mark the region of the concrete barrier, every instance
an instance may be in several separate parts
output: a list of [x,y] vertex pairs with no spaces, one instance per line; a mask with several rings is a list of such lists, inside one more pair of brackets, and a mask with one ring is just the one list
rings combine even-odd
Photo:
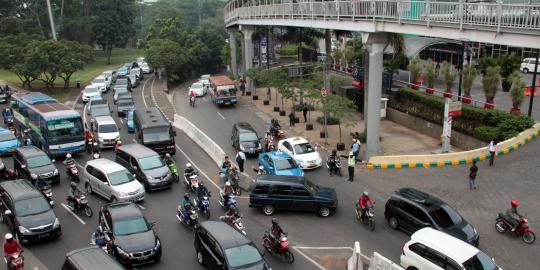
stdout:
[[[369,169],[404,168],[425,167],[438,167],[472,163],[473,160],[479,161],[489,159],[489,152],[487,147],[488,146],[468,151],[439,154],[413,155],[379,156],[370,157],[367,167]],[[517,150],[539,135],[540,131],[540,123],[536,123],[533,127],[520,133],[515,137],[499,143],[498,144],[499,151],[497,153],[498,156],[502,156]]]
[[368,270],[404,270],[404,269],[390,260],[381,255],[376,252],[374,252],[372,257],[370,261],[370,264]]
[[219,145],[212,140],[203,132],[187,119],[175,113],[174,118],[173,126],[178,129],[181,130],[192,140],[208,154],[216,164],[220,168],[222,164],[226,155]]
[[347,264],[347,270],[364,270],[361,254],[360,242],[356,241],[354,247],[352,256],[348,259]]

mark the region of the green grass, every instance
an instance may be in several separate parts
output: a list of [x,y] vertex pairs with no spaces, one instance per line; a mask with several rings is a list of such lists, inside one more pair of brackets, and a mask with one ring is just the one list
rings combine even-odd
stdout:
[[[130,61],[135,61],[137,57],[141,57],[144,54],[142,50],[132,49],[116,49],[112,51],[111,60],[111,64],[107,65],[107,59],[105,53],[101,51],[94,51],[94,61],[86,65],[84,69],[73,74],[71,78],[71,82],[70,86],[75,86],[77,78],[80,78],[82,86],[89,83],[92,79],[106,70],[113,70],[118,68],[123,64]],[[0,80],[4,80],[20,86],[21,84],[19,78],[14,74],[6,70],[0,69]],[[53,95],[58,93],[61,98],[60,92],[64,91],[59,91],[63,85],[63,81],[61,78],[57,78],[55,82],[55,86],[58,87]],[[39,89],[41,84],[42,83],[37,81],[32,84],[34,88]]]

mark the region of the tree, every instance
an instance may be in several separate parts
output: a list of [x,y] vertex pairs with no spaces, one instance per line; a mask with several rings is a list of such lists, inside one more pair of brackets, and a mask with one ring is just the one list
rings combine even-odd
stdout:
[[59,42],[61,46],[62,50],[60,53],[62,56],[59,63],[58,77],[62,78],[64,81],[64,88],[68,88],[69,86],[71,76],[77,71],[83,69],[85,64],[86,64],[93,60],[92,48],[87,45],[81,44],[77,42],[73,41],[60,40]]
[[410,72],[410,77],[413,83],[416,82],[419,77],[421,73],[421,68],[420,61],[418,57],[414,57],[410,62],[408,66],[409,74]]
[[353,48],[354,60],[355,63],[357,64],[361,64],[363,60],[364,51],[363,46],[362,39],[360,35],[356,35],[350,41],[351,44]]
[[437,71],[435,62],[431,59],[427,59],[429,60],[424,64],[424,71],[426,79],[426,83],[428,88],[433,88],[435,79],[438,77],[438,73]]
[[446,88],[446,92],[452,92],[452,89],[455,83],[455,81],[458,75],[457,71],[451,66],[451,64],[444,60],[441,66],[441,73],[444,79]]
[[341,65],[341,61],[343,57],[343,52],[341,48],[340,47],[336,47],[333,52],[334,63],[337,67],[337,65]]
[[134,36],[135,30],[133,22],[135,17],[135,11],[134,0],[103,0],[97,2],[93,14],[92,29],[96,43],[100,45],[105,50],[107,57],[107,63],[110,64],[110,57],[113,48],[123,46],[127,43],[128,39]]
[[346,45],[343,51],[343,58],[345,59],[347,68],[348,67],[354,65],[355,55],[354,49],[352,45]]
[[185,67],[189,61],[186,53],[179,44],[171,40],[165,39],[154,39],[149,41],[147,46],[145,50],[145,59],[152,67],[157,68],[163,68],[168,75],[182,73],[181,69]]
[[500,67],[500,73],[502,80],[502,90],[505,92],[509,92],[512,85],[512,76],[511,76],[514,72],[519,70],[521,62],[521,58],[514,53],[510,54],[507,54],[497,59]]
[[510,80],[512,84],[510,93],[512,98],[512,104],[513,108],[511,112],[517,114],[519,114],[520,110],[520,108],[525,98],[525,95],[523,91],[525,86],[525,83],[521,80],[521,75],[518,71],[514,71],[510,76]]
[[487,104],[488,103],[493,104],[494,99],[496,94],[498,91],[501,84],[500,66],[492,66],[492,67],[488,67],[485,74],[482,79],[483,86],[483,90],[485,94]]
[[300,64],[302,61],[302,48],[305,44],[310,47],[316,47],[318,39],[324,37],[324,33],[312,28],[288,27],[286,27],[284,32],[280,35],[278,35],[278,39],[284,42],[288,42],[293,43],[298,45],[299,51],[298,55]]
[[329,115],[338,120],[339,130],[340,143],[342,143],[342,132],[341,125],[344,124],[349,127],[358,121],[355,117],[356,113],[356,106],[353,101],[347,98],[337,95],[330,94],[326,97],[320,97],[320,103],[322,104],[325,111]]
[[30,55],[28,52],[28,45],[34,40],[38,41],[42,40],[42,37],[35,35],[20,34],[18,35],[11,35],[0,38],[0,56],[0,67],[1,67],[14,73],[21,81],[22,87],[26,86],[31,87],[31,83],[39,77],[40,73],[38,62],[35,62],[36,59],[31,59],[36,55]]

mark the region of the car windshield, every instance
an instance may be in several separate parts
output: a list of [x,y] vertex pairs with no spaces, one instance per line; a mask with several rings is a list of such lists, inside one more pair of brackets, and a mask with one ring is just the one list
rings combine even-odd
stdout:
[[127,79],[123,78],[122,79],[118,79],[116,82],[116,85],[127,85],[128,82]]
[[56,143],[69,142],[70,139],[79,139],[83,140],[83,126],[82,121],[80,117],[76,118],[66,119],[53,120],[47,121],[47,129],[49,144]]
[[134,178],[132,174],[125,170],[121,170],[123,171],[118,171],[110,174],[109,173],[108,178],[112,186],[115,186],[134,181]]
[[103,78],[98,78],[94,79],[93,83],[105,83],[105,79]]
[[127,93],[128,91],[126,87],[118,87],[120,88],[115,88],[115,94],[119,96],[120,93]]
[[433,218],[437,225],[444,229],[448,228],[456,224],[462,223],[462,219],[460,215],[447,205],[445,204],[440,207],[430,212],[430,214]]
[[140,66],[143,68],[148,68],[149,67],[148,64],[144,63]]
[[118,101],[118,106],[121,107],[125,107],[134,106],[134,104],[132,100],[121,100],[123,101]]
[[46,166],[51,164],[51,161],[48,156],[44,155],[42,155],[40,156],[32,157],[27,160],[27,164],[28,168],[34,168]]
[[99,91],[97,87],[89,87],[85,89],[84,92],[87,93],[95,93]]
[[260,262],[262,258],[259,252],[256,247],[251,244],[247,244],[231,248],[225,250],[225,255],[227,263],[231,268],[242,267],[246,267],[253,264]]
[[481,251],[480,250],[477,254],[467,261],[463,263],[463,267],[464,266],[466,270],[494,270],[499,269],[498,267],[491,258]]
[[131,75],[138,75],[140,72],[138,68],[134,69],[133,68],[130,72]]
[[143,129],[143,140],[145,143],[162,142],[166,142],[170,141],[171,137],[169,132],[170,128],[168,127],[155,127],[151,128]]
[[129,111],[128,116],[127,114],[127,118],[129,121],[133,120],[133,115],[134,115],[133,111]]
[[248,132],[244,133],[240,133],[239,138],[240,141],[243,142],[247,142],[258,141],[258,138],[256,134],[251,132]]
[[295,161],[291,158],[280,158],[274,160],[275,169],[278,170],[282,170],[293,169],[298,167]]
[[196,83],[192,84],[191,88],[196,89],[198,89],[203,88],[203,84],[201,83]]
[[165,165],[161,158],[157,155],[155,156],[148,157],[140,159],[139,160],[140,166],[141,166],[143,170],[149,170],[162,167],[165,166]]
[[3,133],[0,133],[0,141],[4,142],[5,141],[9,141],[14,140],[16,139],[13,133],[11,132],[7,132]]
[[122,236],[139,233],[145,232],[149,231],[151,227],[150,225],[144,217],[137,217],[139,218],[124,220],[119,220],[114,222],[113,227],[113,231],[114,235],[118,236]]
[[118,129],[116,125],[114,124],[103,124],[98,126],[98,133],[109,133],[118,132]]
[[104,105],[106,106],[92,106],[91,109],[91,114],[93,117],[102,116],[110,115],[110,111],[108,106]]
[[310,181],[306,179],[305,183],[305,187],[308,188],[306,189],[312,193],[314,193],[318,192],[319,188],[318,186],[314,184]]
[[17,217],[22,217],[39,214],[50,210],[50,206],[47,202],[44,197],[40,196],[41,197],[36,197],[18,201],[15,201],[15,213]]
[[315,150],[311,144],[307,143],[304,143],[300,144],[294,145],[294,150],[297,155],[310,153],[315,152]]

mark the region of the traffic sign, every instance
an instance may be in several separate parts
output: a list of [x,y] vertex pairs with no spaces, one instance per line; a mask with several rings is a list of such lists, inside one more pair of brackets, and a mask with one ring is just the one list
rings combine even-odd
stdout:
[[448,115],[451,116],[457,116],[461,114],[462,110],[461,111],[462,105],[463,104],[459,101],[455,101],[457,102],[450,102],[449,104],[449,108]]
[[321,87],[321,94],[324,98],[325,97],[328,95],[328,90],[327,89],[323,87],[322,89]]

